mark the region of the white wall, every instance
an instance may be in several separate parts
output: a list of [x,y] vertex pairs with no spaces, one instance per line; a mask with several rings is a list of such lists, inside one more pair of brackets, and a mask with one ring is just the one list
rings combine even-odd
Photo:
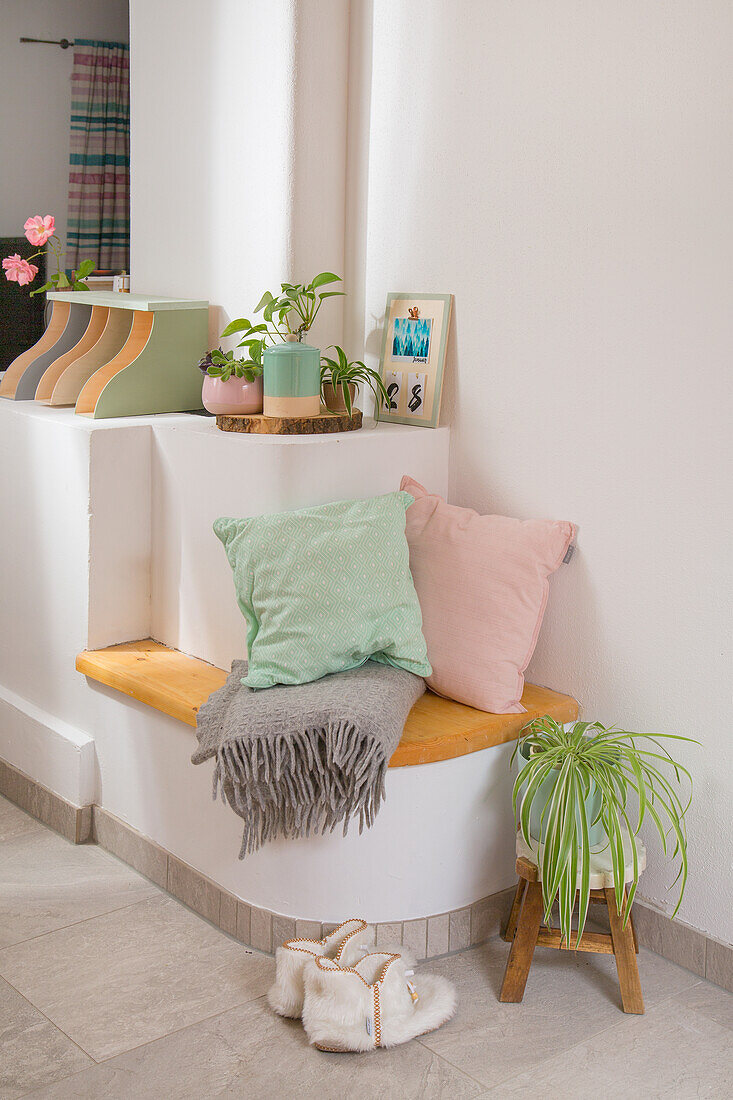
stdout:
[[[577,695],[587,716],[634,729],[676,732],[703,740],[703,747],[676,750],[695,775],[695,800],[689,815],[691,871],[681,919],[722,939],[733,940],[733,751],[731,747],[731,549],[731,288],[733,157],[730,61],[733,9],[729,3],[556,0],[544,4],[501,0],[376,0],[352,5],[349,204],[349,265],[364,275],[364,302],[351,302],[346,332],[364,332],[373,363],[387,290],[453,291],[456,305],[448,362],[447,414],[452,425],[451,497],[454,502],[522,517],[541,516],[573,520],[580,525],[579,554],[554,578],[545,627],[529,673],[534,680]],[[664,908],[671,877],[647,828],[650,859],[640,893]]]
[[84,38],[118,41],[128,41],[128,0],[0,0],[0,68],[4,91],[3,109],[0,118],[0,236],[23,236],[23,224],[30,215],[54,213],[60,238],[65,248],[69,166],[70,82],[74,49],[42,44],[20,44],[19,37],[45,38],[54,40]]
[[[314,506],[335,500],[372,496],[397,490],[403,469],[410,467],[417,477],[429,480],[447,492],[448,478],[449,429],[414,436],[409,426],[383,424],[352,433],[318,436],[246,436],[218,431],[210,418],[188,417],[188,424],[155,432],[152,444],[150,628],[144,635],[229,670],[234,659],[246,657],[246,623],[236,603],[230,565],[212,527],[217,516],[246,516]],[[117,625],[118,615],[107,616],[107,625]]]
[[[219,343],[219,334],[232,317],[249,316],[266,288],[275,291],[281,281],[308,279],[323,269],[344,273],[344,232],[348,5],[341,0],[268,0],[267,4],[243,3],[239,0],[131,0],[131,271],[134,291],[207,298],[211,303],[210,332],[212,347]],[[336,298],[313,329],[313,342],[324,345],[340,339],[342,306]]]

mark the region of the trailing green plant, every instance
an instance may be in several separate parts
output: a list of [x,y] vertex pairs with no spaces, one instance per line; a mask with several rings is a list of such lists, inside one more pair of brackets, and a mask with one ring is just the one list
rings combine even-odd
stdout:
[[376,371],[357,360],[350,361],[342,348],[337,345],[331,345],[327,350],[333,349],[336,353],[336,358],[321,356],[321,394],[325,404],[324,387],[330,383],[335,390],[341,389],[348,415],[352,414],[352,403],[350,385],[358,385],[362,382],[371,389],[375,399],[375,416],[378,420],[380,406],[383,400],[388,406],[388,396],[382,379]]
[[81,261],[78,269],[72,270],[70,278],[66,275],[65,271],[61,270],[51,276],[47,282],[30,292],[31,296],[50,290],[89,291],[89,287],[85,280],[95,270],[95,261],[91,259]]
[[247,348],[246,363],[261,366],[264,351],[267,346],[284,340],[289,335],[297,335],[299,342],[312,326],[321,308],[323,301],[331,297],[345,295],[340,291],[324,291],[320,288],[342,280],[335,273],[323,272],[314,277],[308,284],[282,283],[280,292],[277,296],[266,290],[255,309],[254,314],[262,313],[263,321],[256,323],[247,318],[239,318],[230,322],[221,334],[222,338],[237,334],[241,337],[238,346]]
[[242,357],[236,358],[233,351],[224,352],[220,349],[216,349],[207,353],[199,362],[199,368],[206,374],[212,377],[217,377],[225,382],[230,380],[233,376],[251,383],[262,374],[262,366],[248,361]]
[[[527,724],[512,756],[512,762],[519,751],[527,760],[513,787],[513,808],[525,841],[530,845],[530,818],[533,806],[541,807],[541,846],[541,876],[545,923],[549,921],[554,901],[558,899],[562,940],[570,946],[572,931],[571,922],[577,890],[579,909],[576,948],[584,930],[590,895],[591,828],[599,822],[605,832],[612,862],[617,908],[627,923],[640,875],[635,839],[644,822],[651,819],[659,834],[666,856],[670,833],[675,844],[670,859],[679,859],[679,870],[672,886],[681,881],[673,918],[679,909],[687,878],[688,867],[685,816],[691,800],[692,780],[689,771],[670,756],[661,739],[698,743],[691,738],[667,734],[647,735],[587,722],[577,722],[568,730],[546,715]],[[631,885],[625,901],[624,833],[630,837],[633,872]],[[683,787],[683,776],[690,789],[685,802],[676,788]],[[597,811],[594,817],[586,807],[592,796],[596,799]],[[628,806],[630,797],[639,803],[636,815]],[[554,778],[554,785],[548,797],[548,782]]]

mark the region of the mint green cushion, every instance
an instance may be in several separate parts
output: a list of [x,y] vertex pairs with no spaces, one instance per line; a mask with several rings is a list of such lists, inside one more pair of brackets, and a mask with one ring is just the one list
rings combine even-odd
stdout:
[[405,534],[405,513],[414,498],[403,490],[372,499],[341,502],[292,512],[241,519],[218,518],[213,530],[224,545],[233,573],[238,604],[247,621],[248,674],[243,683],[254,688],[303,683],[360,665],[370,658],[425,676],[431,675],[419,606],[409,567],[409,552]]

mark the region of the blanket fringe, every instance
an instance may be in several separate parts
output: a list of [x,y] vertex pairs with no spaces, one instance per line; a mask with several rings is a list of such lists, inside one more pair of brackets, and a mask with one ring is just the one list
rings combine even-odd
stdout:
[[218,749],[213,780],[213,798],[219,794],[244,821],[240,860],[275,837],[298,838],[332,832],[341,821],[345,836],[351,819],[358,816],[360,832],[372,826],[384,797],[388,762],[378,739],[362,733],[350,722],[345,721],[318,728],[266,738],[246,736],[229,740]]

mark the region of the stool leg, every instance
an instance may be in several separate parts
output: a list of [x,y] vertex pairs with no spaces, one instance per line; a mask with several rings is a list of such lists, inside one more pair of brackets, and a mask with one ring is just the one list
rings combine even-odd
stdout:
[[615,890],[608,887],[605,892],[609,916],[612,941],[617,968],[623,1008],[625,1013],[644,1014],[644,1007],[641,986],[634,946],[634,939],[630,918],[625,929],[616,905]]
[[520,911],[527,883],[525,879],[519,878],[507,925],[501,937],[506,941],[512,941],[515,934]]
[[635,954],[639,955],[639,948],[638,939],[633,918],[633,911],[629,916],[629,923],[631,927],[634,946]]
[[523,905],[508,959],[499,1001],[511,1003],[518,1003],[522,1001],[543,914],[542,888],[540,882],[529,882],[527,886]]

